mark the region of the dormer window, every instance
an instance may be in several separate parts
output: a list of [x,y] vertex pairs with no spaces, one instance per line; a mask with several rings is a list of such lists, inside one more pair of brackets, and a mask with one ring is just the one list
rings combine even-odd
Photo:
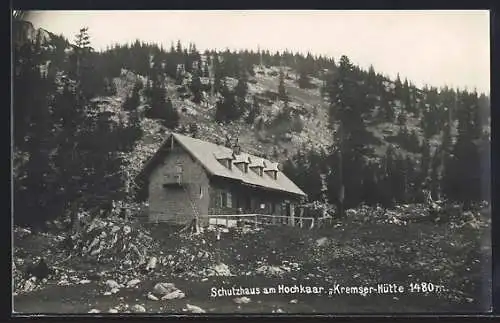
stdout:
[[247,173],[248,173],[248,166],[250,163],[249,158],[245,156],[240,155],[236,155],[238,156],[235,156],[234,165],[236,165],[242,172]]
[[262,176],[263,176],[263,167],[259,166],[253,166],[251,165],[249,166],[257,175]]
[[223,159],[218,159],[219,162],[225,167],[230,170],[232,169],[232,160],[229,158],[221,158]]
[[277,163],[270,163],[269,165],[265,165],[267,166],[264,170],[265,173],[269,176],[275,180],[277,180],[278,167]]
[[260,176],[263,176],[263,171],[265,167],[265,165],[263,161],[261,160],[252,160],[252,163],[248,166],[253,169],[254,172]]
[[214,157],[225,167],[230,170],[232,170],[232,166],[233,156],[232,157],[231,153],[226,153],[222,152],[224,153],[214,153]]
[[272,179],[277,180],[277,171],[275,170],[265,170],[265,173],[272,178]]

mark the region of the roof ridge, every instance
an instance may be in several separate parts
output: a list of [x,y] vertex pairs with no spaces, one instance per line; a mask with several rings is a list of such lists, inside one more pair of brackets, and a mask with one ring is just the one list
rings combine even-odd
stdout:
[[[232,151],[232,148],[226,147],[226,146],[222,144],[218,144],[211,141],[201,139],[174,132],[171,132],[171,135],[174,135],[174,137],[179,136],[186,138],[190,140],[194,140],[205,143],[208,143],[215,146],[223,149]],[[240,155],[246,154],[248,158],[249,157],[253,159],[261,159],[261,161],[272,163],[276,163],[279,164],[279,162],[278,161],[274,161],[270,159],[259,156],[249,153],[245,151],[241,151]]]

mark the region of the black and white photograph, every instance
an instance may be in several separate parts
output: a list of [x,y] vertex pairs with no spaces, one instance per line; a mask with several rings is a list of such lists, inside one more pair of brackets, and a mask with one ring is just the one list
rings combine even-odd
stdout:
[[11,73],[12,95],[12,309],[14,315],[71,314],[117,315],[131,313],[171,315],[252,314],[382,314],[490,313],[492,309],[490,78],[490,13],[486,10],[262,10],[12,11]]

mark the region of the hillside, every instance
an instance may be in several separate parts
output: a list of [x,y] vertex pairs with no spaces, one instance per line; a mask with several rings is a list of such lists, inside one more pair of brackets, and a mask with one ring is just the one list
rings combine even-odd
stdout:
[[[319,89],[301,89],[294,80],[286,79],[285,85],[290,101],[288,106],[300,112],[304,127],[300,133],[290,131],[286,133],[286,139],[270,130],[258,131],[255,125],[249,125],[242,120],[226,124],[221,124],[214,121],[215,108],[214,104],[197,104],[179,94],[174,80],[168,79],[165,87],[169,97],[180,114],[180,124],[185,126],[195,122],[199,127],[197,136],[201,139],[213,142],[224,142],[227,134],[233,138],[237,137],[241,146],[244,150],[254,154],[264,154],[281,162],[286,160],[300,149],[308,149],[329,148],[333,143],[333,136],[328,124],[328,108],[329,104],[321,95]],[[271,120],[283,107],[283,102],[270,100],[268,92],[276,92],[279,82],[279,78],[277,74],[279,67],[256,67],[257,74],[249,79],[248,97],[257,97],[262,103],[261,118],[265,121]],[[150,155],[161,143],[167,130],[154,120],[143,118],[141,123],[145,131],[145,136],[138,148],[138,154]],[[123,74],[115,80],[117,91],[117,96],[104,101],[117,113],[121,109],[120,105],[131,92],[136,81],[147,82],[147,78],[135,74],[129,71],[123,70]],[[400,127],[392,123],[373,123],[368,128],[380,142],[374,148],[379,157],[384,156],[389,144],[388,137],[396,135]],[[410,131],[417,131],[420,142],[424,141],[418,118],[410,114],[407,124]],[[433,149],[439,144],[442,133],[433,136],[430,141]],[[409,154],[414,158],[421,158],[420,154],[415,154],[408,152],[402,147],[398,147],[399,152]],[[234,87],[238,81],[233,78],[226,78],[230,87]],[[398,102],[391,102],[397,114],[402,110]],[[320,80],[312,77],[312,83],[321,84]],[[294,78],[294,71],[290,69],[288,73]],[[386,91],[391,91],[392,87],[388,83]],[[214,101],[207,95],[208,102]],[[146,106],[142,106],[138,109],[144,110]],[[146,99],[142,97],[143,104]],[[141,156],[142,160],[147,156]]]
[[[92,85],[93,103],[97,103],[101,110],[110,112],[115,123],[127,125],[130,111],[125,111],[124,105],[133,94],[134,87],[140,82],[138,110],[142,135],[134,145],[133,151],[121,152],[127,162],[123,166],[128,182],[132,181],[147,159],[153,155],[169,131],[186,132],[208,141],[224,143],[228,136],[232,141],[237,138],[243,150],[278,161],[289,177],[303,187],[313,200],[319,198],[319,178],[326,173],[330,200],[334,201],[340,188],[335,173],[339,172],[337,164],[330,161],[339,149],[339,119],[331,114],[339,112],[339,104],[331,105],[330,100],[341,92],[332,88],[332,82],[337,82],[340,64],[324,57],[302,56],[286,52],[270,55],[268,51],[258,53],[206,51],[198,54],[193,44],[183,50],[181,43],[167,51],[153,44],[136,42],[130,45],[118,45],[103,52],[89,52],[90,78],[85,82]],[[489,98],[474,92],[432,87],[416,88],[409,80],[392,80],[372,69],[365,71],[352,64],[350,68],[356,93],[353,102],[361,112],[362,126],[366,132],[358,140],[373,151],[362,153],[363,162],[354,173],[367,173],[347,190],[355,192],[373,176],[379,184],[389,171],[378,166],[393,160],[406,164],[399,179],[405,190],[418,192],[424,181],[433,183],[431,188],[433,196],[440,198],[444,192],[447,162],[446,155],[450,153],[457,140],[459,123],[473,120],[482,130],[478,140],[489,141]],[[56,84],[62,84],[74,77],[71,65],[76,56],[75,47],[66,40],[43,30],[36,31],[30,23],[20,25],[18,45],[40,40],[43,61],[37,63],[41,73],[53,73]],[[179,120],[169,126],[165,126],[165,117],[151,116],[152,109],[167,109],[151,95],[153,90],[167,98]],[[217,114],[218,106],[231,98],[236,101],[229,108],[239,112],[237,116],[221,121]],[[23,150],[16,150],[16,170],[22,162]],[[474,115],[465,111],[469,104],[479,106]],[[396,197],[397,201],[417,201],[419,197]],[[245,88],[243,99],[236,95],[241,82]],[[411,169],[421,173],[410,179],[408,173]],[[311,158],[316,154],[320,163],[313,166]],[[364,199],[359,195],[352,203],[358,204]],[[215,82],[223,83],[214,92]],[[309,172],[309,177],[300,178],[303,172]],[[307,155],[305,162],[300,160],[303,154]],[[196,77],[201,84],[194,86]]]

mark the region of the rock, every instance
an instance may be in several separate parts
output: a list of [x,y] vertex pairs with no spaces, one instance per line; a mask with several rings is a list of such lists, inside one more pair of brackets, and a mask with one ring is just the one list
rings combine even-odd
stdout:
[[149,300],[158,301],[159,299],[157,297],[150,293],[148,293],[147,297]]
[[91,282],[90,280],[86,279],[82,280],[81,281],[80,279],[79,284],[87,284]]
[[25,235],[28,235],[32,233],[32,231],[26,228],[17,228],[17,230],[15,230]]
[[317,240],[316,241],[316,245],[319,247],[326,245],[328,241],[328,238],[324,237],[322,238],[321,238]]
[[123,227],[124,234],[127,235],[131,232],[131,230],[130,226],[127,225]]
[[157,264],[157,258],[155,257],[151,257],[146,267],[146,270],[151,270],[155,269],[155,268]]
[[109,291],[107,291],[102,294],[105,296],[109,296],[113,294]]
[[185,297],[185,294],[181,291],[177,289],[167,294],[162,297],[162,300],[181,299]]
[[137,313],[142,313],[146,312],[146,310],[144,306],[137,304],[135,305],[131,308],[132,312]]
[[172,283],[157,283],[154,287],[153,293],[160,295],[166,295],[176,290],[175,285]]
[[279,267],[275,266],[269,266],[265,265],[260,267],[256,270],[256,273],[260,274],[264,274],[272,276],[279,276],[283,274],[284,272],[284,270]]
[[110,308],[108,311],[108,313],[118,313],[118,310],[114,308]]
[[349,216],[353,216],[357,215],[357,211],[353,209],[348,209],[346,212],[347,215]]
[[107,280],[105,284],[106,284],[106,285],[109,289],[120,288],[121,286],[114,280]]
[[23,290],[26,292],[32,291],[35,287],[36,286],[33,280],[30,279],[26,281],[24,285]]
[[298,303],[298,300],[297,299],[292,299],[294,300],[290,300],[291,305],[292,304],[294,304]]
[[192,313],[200,314],[201,313],[205,313],[206,311],[199,307],[195,305],[186,304],[186,310]]
[[232,274],[229,269],[229,268],[226,264],[222,263],[219,264],[211,268],[212,270],[216,272],[218,276],[232,276]]
[[134,287],[141,282],[139,279],[133,279],[127,282],[127,287],[131,288]]
[[92,309],[87,313],[100,313],[100,310],[96,309]]
[[63,279],[59,281],[58,284],[60,286],[65,286],[70,285],[69,281],[65,279]]
[[119,292],[121,290],[118,288],[112,288],[110,292],[111,294],[115,294]]
[[243,297],[235,298],[234,301],[236,304],[247,304],[252,300],[249,298],[244,296]]

